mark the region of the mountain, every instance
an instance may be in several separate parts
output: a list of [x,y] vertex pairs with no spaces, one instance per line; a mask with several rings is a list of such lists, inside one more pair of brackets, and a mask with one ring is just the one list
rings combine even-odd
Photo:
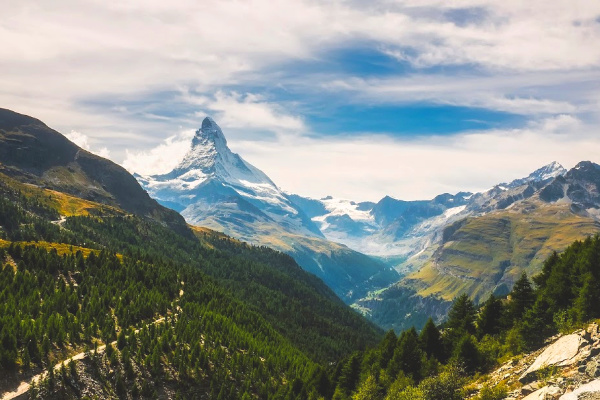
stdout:
[[[38,121],[15,113],[3,113],[19,120],[13,127],[4,118],[1,139],[21,155],[13,161],[4,150],[0,175],[0,338],[0,393],[12,399],[31,387],[28,398],[61,399],[89,397],[116,398],[318,398],[331,390],[324,372],[330,363],[374,344],[382,337],[382,331],[344,304],[320,279],[304,271],[291,257],[268,248],[252,246],[207,229],[185,225],[185,233],[155,217],[163,207],[150,201],[157,211],[145,214],[134,206],[127,210],[119,206],[122,193],[138,194],[141,189],[135,179],[106,160],[93,156],[102,181],[86,170],[85,152],[74,158],[78,148]],[[113,194],[110,182],[121,182],[121,191]],[[47,172],[61,171],[49,178]],[[93,192],[99,201],[89,200]]]
[[386,290],[374,292],[355,302],[353,306],[384,328],[403,329],[411,325],[422,326],[430,315],[442,321],[453,299],[461,293],[467,293],[477,301],[482,301],[491,293],[506,294],[523,271],[531,275],[538,272],[544,259],[555,251],[562,251],[570,242],[594,234],[600,230],[600,199],[598,195],[598,165],[585,161],[568,171],[554,161],[524,177],[496,185],[481,193],[442,194],[430,200],[404,201],[387,196],[374,204],[327,198],[319,200],[295,198],[297,204],[311,207],[313,220],[328,238],[345,244],[354,249],[379,258],[392,264],[404,276]]
[[114,163],[80,148],[62,135],[37,119],[5,109],[0,109],[0,172],[24,182],[70,194],[80,198],[118,207],[128,212],[151,218],[167,224],[183,233],[187,231],[183,218],[175,212],[160,205],[148,195],[125,169]]
[[386,265],[347,247],[327,240],[315,223],[294,201],[294,197],[286,195],[261,171],[244,160],[228,148],[226,139],[218,125],[210,118],[205,118],[193,138],[190,149],[178,166],[167,174],[150,176],[135,176],[150,195],[164,205],[179,211],[190,224],[206,226],[252,244],[271,247],[291,255],[306,270],[320,277],[341,297],[349,301],[360,297],[369,291],[385,287],[398,279],[398,274]]

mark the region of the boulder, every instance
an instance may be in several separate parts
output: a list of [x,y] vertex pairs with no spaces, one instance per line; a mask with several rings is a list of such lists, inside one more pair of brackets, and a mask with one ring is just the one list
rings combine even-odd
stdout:
[[560,397],[560,400],[584,400],[600,399],[600,379],[597,379],[581,386],[572,392],[567,393]]
[[559,387],[551,386],[547,386],[534,392],[530,394],[523,398],[523,400],[541,400],[558,399],[561,393],[561,389]]
[[580,334],[570,334],[562,337],[552,344],[547,347],[535,360],[521,376],[519,380],[523,383],[529,382],[536,377],[536,373],[541,369],[552,366],[564,366],[571,365],[577,362],[580,348],[588,343]]

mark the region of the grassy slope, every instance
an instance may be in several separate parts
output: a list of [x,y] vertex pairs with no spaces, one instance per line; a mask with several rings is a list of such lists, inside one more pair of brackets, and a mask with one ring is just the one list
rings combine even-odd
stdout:
[[438,248],[433,257],[423,268],[407,277],[406,282],[408,286],[416,289],[419,295],[425,296],[434,295],[449,301],[464,291],[477,300],[481,300],[495,289],[503,290],[502,284],[508,289],[524,270],[530,275],[539,272],[542,262],[554,251],[561,251],[574,241],[592,235],[600,230],[600,223],[588,217],[577,215],[571,212],[568,204],[541,205],[534,202],[526,202],[518,208],[492,213],[485,216],[469,219]]

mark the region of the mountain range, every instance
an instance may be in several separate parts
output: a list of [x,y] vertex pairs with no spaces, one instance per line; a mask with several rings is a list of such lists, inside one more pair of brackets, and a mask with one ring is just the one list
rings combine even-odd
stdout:
[[252,246],[206,228],[187,225],[180,215],[151,199],[132,175],[112,162],[86,152],[38,120],[2,108],[0,115],[0,327],[0,392],[3,399],[23,398],[64,399],[91,398],[267,398],[282,399],[332,397],[328,366],[363,348],[375,346],[384,332],[347,306],[324,282],[301,268],[291,257],[263,246]]
[[[193,138],[190,149],[178,166],[167,174],[133,177],[121,167],[81,149],[37,119],[0,109],[0,173],[30,185],[113,207],[165,225],[182,235],[193,236],[186,223],[208,227],[253,245],[271,247],[291,255],[302,268],[320,278],[341,298],[382,327],[400,329],[423,325],[429,315],[443,321],[453,299],[464,292],[479,303],[490,294],[505,295],[523,271],[532,276],[539,271],[544,260],[555,251],[560,251],[572,242],[600,231],[600,166],[587,160],[568,170],[554,161],[524,177],[500,184],[480,193],[441,194],[430,200],[406,201],[387,196],[375,203],[332,198],[312,199],[284,192],[264,173],[230,150],[222,131],[211,117],[205,119]],[[103,214],[93,206],[89,213]]]
[[505,295],[523,271],[533,275],[540,270],[542,261],[553,252],[562,250],[573,241],[600,231],[600,202],[597,195],[597,164],[582,162],[569,171],[556,162],[551,162],[525,177],[498,184],[488,190],[478,193],[462,192],[441,194],[430,200],[406,201],[387,196],[376,202],[363,202],[329,197],[314,199],[284,192],[265,174],[229,150],[223,132],[211,118],[206,118],[192,141],[190,149],[178,166],[166,175],[135,176],[150,195],[164,205],[180,212],[189,223],[206,226],[247,242],[271,247],[290,254],[303,268],[324,280],[339,296],[383,327],[400,329],[423,325],[429,315],[441,322],[456,295],[466,293],[476,301],[483,301],[490,293]]
[[345,301],[352,301],[361,298],[369,291],[383,288],[399,279],[399,274],[384,263],[353,250],[344,245],[327,240],[318,227],[305,212],[266,175],[230,150],[221,129],[211,118],[205,118],[194,136],[189,150],[177,167],[166,174],[150,176],[134,175],[151,196],[164,205],[180,212],[189,224],[205,226],[255,245],[271,247],[289,254],[306,270],[320,277]]

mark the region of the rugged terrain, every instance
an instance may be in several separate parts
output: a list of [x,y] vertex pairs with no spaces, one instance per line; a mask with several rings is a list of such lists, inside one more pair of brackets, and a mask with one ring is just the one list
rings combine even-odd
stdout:
[[[318,397],[317,382],[327,364],[378,341],[383,332],[345,305],[321,280],[301,269],[291,257],[267,248],[248,245],[206,228],[188,227],[176,213],[162,207],[147,195],[132,176],[109,161],[88,154],[37,120],[4,110],[0,138],[21,155],[18,159],[5,152],[0,155],[0,253],[0,393],[11,399],[33,383],[32,398],[81,398],[85,396],[104,398],[275,398]],[[48,147],[58,154],[54,160],[37,160],[28,153],[50,158]],[[87,171],[86,156],[94,160],[94,171]]]
[[292,198],[283,192],[261,171],[244,160],[228,148],[226,139],[218,125],[211,118],[205,118],[192,141],[190,149],[178,166],[167,174],[151,176],[136,176],[144,188],[159,202],[180,212],[190,224],[206,226],[252,244],[271,247],[289,254],[306,270],[321,278],[345,301],[350,302],[365,295],[368,291],[383,288],[399,279],[398,273],[384,263],[353,250],[344,245],[327,240],[317,226],[295,202]]

